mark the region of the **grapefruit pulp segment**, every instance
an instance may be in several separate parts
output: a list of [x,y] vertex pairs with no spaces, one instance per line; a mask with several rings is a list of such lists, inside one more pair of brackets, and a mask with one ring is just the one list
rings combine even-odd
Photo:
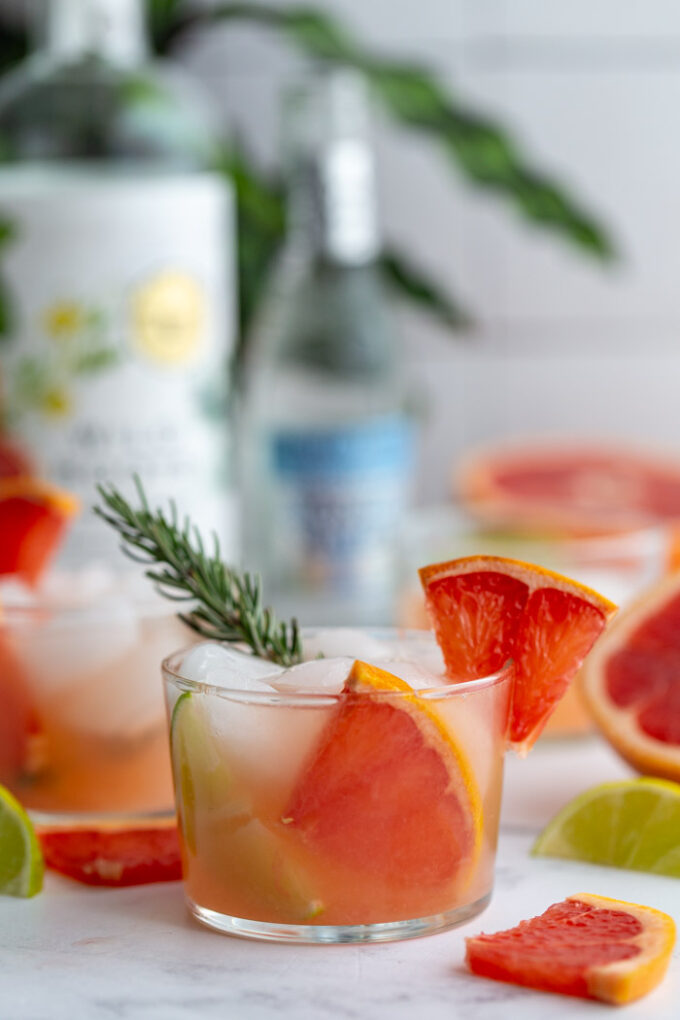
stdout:
[[0,575],[17,575],[30,584],[37,583],[61,541],[69,521],[77,511],[78,503],[70,494],[36,479],[21,476],[13,478],[0,479],[0,533],[2,537],[0,544]]
[[455,485],[460,501],[478,518],[490,523],[577,536],[631,531],[659,522],[680,520],[680,465],[678,459],[642,449],[581,442],[554,441],[517,443],[476,451],[458,470]]
[[182,877],[179,839],[175,819],[170,818],[154,822],[150,819],[142,823],[103,825],[95,829],[83,827],[70,829],[58,827],[39,830],[38,834],[46,865],[64,875],[85,884],[99,886],[126,886],[178,880]]
[[675,940],[675,924],[669,916],[651,908],[589,894],[578,894],[550,907],[542,914],[511,929],[490,935],[484,934],[466,939],[466,962],[472,972],[486,977],[548,991],[622,1004],[641,997],[657,985],[665,973]]
[[435,891],[444,904],[470,882],[481,846],[482,824],[481,802],[471,768],[434,710],[401,679],[365,663],[355,662],[340,701],[293,792],[283,820],[302,837],[307,846],[326,859],[393,887],[420,890],[429,897]]
[[443,653],[449,678],[455,682],[494,673],[509,659],[514,659],[515,673],[510,723],[510,745],[525,753],[536,740],[548,718],[616,607],[597,593],[569,579],[541,567],[502,557],[478,555],[421,568],[420,575],[437,640]]
[[623,612],[589,659],[581,677],[582,689],[595,721],[620,755],[641,773],[680,781],[680,573],[676,572],[654,586]]

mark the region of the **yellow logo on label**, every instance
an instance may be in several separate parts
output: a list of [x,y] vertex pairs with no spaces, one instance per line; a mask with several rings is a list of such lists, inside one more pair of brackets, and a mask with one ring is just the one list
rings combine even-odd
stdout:
[[157,274],[136,290],[132,302],[132,322],[135,345],[149,358],[163,365],[179,365],[187,363],[195,357],[202,343],[206,316],[206,305],[205,296],[200,286],[192,277],[180,271],[166,270]]

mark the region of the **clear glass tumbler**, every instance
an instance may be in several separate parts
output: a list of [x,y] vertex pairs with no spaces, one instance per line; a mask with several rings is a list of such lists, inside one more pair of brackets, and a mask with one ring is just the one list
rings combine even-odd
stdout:
[[[304,942],[384,941],[442,931],[478,913],[489,902],[493,880],[512,667],[466,683],[448,684],[404,655],[404,631],[380,631],[380,640],[395,641],[395,660],[353,666],[353,656],[309,662],[321,687],[300,689],[297,667],[251,683],[232,676],[228,687],[207,669],[202,683],[183,675],[183,651],[170,656],[163,665],[188,908],[198,920],[218,931],[247,937]],[[351,676],[342,689],[324,684],[321,673],[337,677],[340,668]],[[435,645],[430,634],[409,632],[415,649]],[[415,690],[402,681],[384,683],[384,671],[419,682]]]

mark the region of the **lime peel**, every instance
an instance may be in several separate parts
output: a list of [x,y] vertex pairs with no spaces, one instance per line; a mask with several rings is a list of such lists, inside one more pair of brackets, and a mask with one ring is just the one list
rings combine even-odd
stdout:
[[680,785],[667,780],[644,777],[636,779],[604,783],[589,789],[572,800],[548,823],[533,845],[531,854],[578,860],[607,866],[680,877],[680,846],[676,837],[680,829]]
[[0,894],[26,898],[34,896],[43,889],[44,863],[42,853],[38,839],[30,819],[17,800],[4,787],[0,786]]

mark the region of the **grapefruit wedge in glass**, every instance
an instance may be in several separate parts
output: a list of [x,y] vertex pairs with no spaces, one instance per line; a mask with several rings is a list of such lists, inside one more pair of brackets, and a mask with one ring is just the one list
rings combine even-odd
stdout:
[[364,917],[375,911],[377,919],[391,897],[402,901],[402,911],[410,891],[413,910],[435,913],[438,905],[455,902],[471,880],[480,852],[482,836],[482,805],[473,770],[434,706],[418,696],[406,682],[378,667],[357,660],[350,671],[343,697],[322,735],[314,755],[294,789],[285,813],[286,823],[314,853],[354,872],[358,893],[359,875],[365,878]]
[[669,916],[653,908],[589,894],[578,894],[548,908],[543,914],[506,931],[467,938],[466,964],[473,973],[493,979],[572,996],[596,999],[621,1006],[645,995],[661,981],[666,971],[675,940],[675,924]]
[[509,730],[509,744],[521,753],[526,753],[540,734],[547,719],[616,609],[606,598],[572,580],[542,568],[511,559],[479,555],[427,566],[420,570],[427,606],[451,681],[460,681],[497,672],[509,658],[514,660],[515,675]]
[[597,724],[619,754],[641,773],[680,781],[680,573],[675,573],[662,581],[623,612],[595,650],[584,669],[581,682],[586,701]]

